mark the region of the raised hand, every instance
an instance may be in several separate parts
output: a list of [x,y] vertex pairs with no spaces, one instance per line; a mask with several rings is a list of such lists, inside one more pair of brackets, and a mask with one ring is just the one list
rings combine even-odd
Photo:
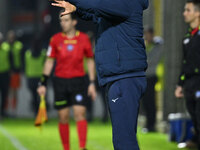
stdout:
[[62,15],[60,16],[66,15],[72,13],[76,11],[76,7],[68,2],[67,2],[63,0],[52,0],[57,3],[52,3],[51,5],[58,7],[64,8],[66,10],[60,14]]

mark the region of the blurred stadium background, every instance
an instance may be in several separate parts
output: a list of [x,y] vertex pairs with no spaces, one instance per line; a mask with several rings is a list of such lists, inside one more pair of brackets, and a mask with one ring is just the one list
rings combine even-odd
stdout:
[[[169,142],[167,134],[169,130],[168,114],[173,113],[186,113],[185,105],[183,100],[178,100],[174,97],[174,93],[180,69],[181,52],[181,41],[187,28],[183,20],[182,13],[184,9],[185,0],[150,0],[150,5],[149,9],[145,11],[144,18],[144,26],[152,26],[155,30],[155,34],[163,39],[164,43],[162,46],[163,52],[164,50],[163,58],[157,70],[159,81],[156,86],[157,114],[157,128],[159,133],[142,134],[140,128],[143,127],[145,120],[142,111],[139,120],[139,142],[141,146],[141,150],[177,150],[177,144]],[[48,115],[50,120],[41,130],[34,127],[34,114],[31,108],[31,98],[29,90],[27,88],[27,81],[23,71],[21,73],[22,78],[20,87],[17,98],[18,100],[16,112],[13,117],[12,111],[9,107],[7,110],[8,119],[0,120],[0,150],[57,150],[61,149],[61,145],[57,130],[56,112],[53,108],[53,92],[51,82],[48,91],[49,110]],[[50,6],[50,2],[47,0],[0,0],[0,32],[6,37],[7,32],[10,30],[15,30],[17,37],[17,39],[23,43],[23,57],[26,50],[29,49],[35,33],[39,33],[43,40],[42,46],[47,49],[49,40],[52,35],[60,30],[58,18],[59,9]],[[111,130],[111,126],[109,121],[104,124],[100,120],[104,114],[104,108],[101,95],[99,96],[93,105],[94,121],[90,123],[89,133],[88,140],[89,138],[88,146],[89,150],[112,150]],[[91,22],[86,22],[79,19],[78,29],[85,32],[91,31],[95,33],[95,25]],[[75,125],[72,120],[72,130],[71,135],[72,149],[78,149]]]

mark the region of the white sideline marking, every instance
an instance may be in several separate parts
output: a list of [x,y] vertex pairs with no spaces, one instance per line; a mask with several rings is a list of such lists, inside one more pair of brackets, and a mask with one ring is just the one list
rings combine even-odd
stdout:
[[103,146],[98,144],[97,142],[89,140],[88,143],[88,144],[92,146],[96,149],[99,150],[111,150],[109,149],[108,149]]
[[1,125],[0,126],[0,131],[6,138],[10,140],[10,141],[17,150],[29,150],[26,148],[13,136]]

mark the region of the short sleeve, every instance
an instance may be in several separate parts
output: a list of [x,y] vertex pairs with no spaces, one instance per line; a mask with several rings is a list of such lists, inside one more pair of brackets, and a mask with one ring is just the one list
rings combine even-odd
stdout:
[[56,38],[52,37],[49,44],[47,52],[47,57],[52,58],[56,58],[56,44],[55,39]]
[[84,53],[87,58],[92,58],[94,55],[92,48],[91,42],[90,41],[87,35],[85,38],[85,44]]

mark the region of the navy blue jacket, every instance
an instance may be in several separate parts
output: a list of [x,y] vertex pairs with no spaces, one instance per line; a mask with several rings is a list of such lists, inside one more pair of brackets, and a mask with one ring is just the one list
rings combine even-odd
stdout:
[[145,76],[145,71],[147,67],[145,48],[143,37],[143,12],[148,6],[148,0],[66,0],[77,7],[76,13],[84,20],[92,20],[98,24],[96,45],[95,50],[95,57],[97,72],[99,83],[102,86],[110,82],[124,78],[138,76]]

